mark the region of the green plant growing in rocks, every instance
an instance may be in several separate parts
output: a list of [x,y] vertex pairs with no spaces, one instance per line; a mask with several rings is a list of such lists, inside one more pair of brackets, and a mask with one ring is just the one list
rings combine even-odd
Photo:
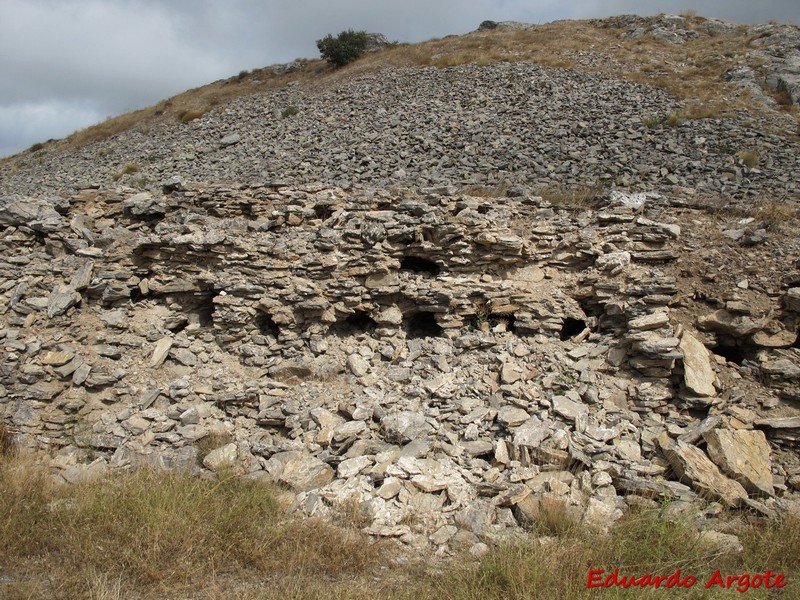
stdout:
[[366,50],[367,44],[367,33],[364,31],[354,31],[351,29],[342,32],[335,38],[329,34],[316,42],[318,48],[323,58],[336,67],[341,67],[354,61],[360,57]]

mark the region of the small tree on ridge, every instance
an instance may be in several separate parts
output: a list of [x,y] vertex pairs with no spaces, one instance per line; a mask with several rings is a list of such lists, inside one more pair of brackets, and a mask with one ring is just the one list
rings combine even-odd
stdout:
[[316,44],[323,58],[336,67],[340,67],[354,61],[358,58],[366,51],[367,43],[367,33],[364,31],[354,31],[352,29],[342,32],[335,38],[329,34],[323,39],[317,40]]

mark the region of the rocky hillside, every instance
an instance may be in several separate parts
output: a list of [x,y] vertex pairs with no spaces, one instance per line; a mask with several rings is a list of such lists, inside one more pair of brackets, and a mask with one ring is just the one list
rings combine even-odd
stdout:
[[[759,90],[757,71],[731,76],[729,107],[711,110],[705,103],[593,68],[556,68],[522,61],[356,72],[323,86],[298,84],[235,99],[183,124],[159,120],[84,146],[58,149],[56,145],[3,162],[0,200],[0,414],[24,446],[48,452],[55,476],[68,482],[145,463],[207,474],[224,468],[286,484],[297,512],[318,516],[356,505],[370,533],[445,553],[458,545],[474,547],[521,533],[545,505],[558,505],[594,526],[608,528],[627,508],[671,501],[706,509],[710,528],[719,505],[775,518],[800,510],[800,409],[800,257],[797,114],[734,84],[747,80]],[[743,32],[722,22],[665,17],[617,18],[590,25],[623,39],[678,46]],[[763,62],[790,97],[797,28],[768,24],[754,40],[756,52],[783,59]],[[523,25],[487,26],[478,35],[485,45],[504,31],[538,31]],[[591,66],[607,54],[596,47],[579,57]]]

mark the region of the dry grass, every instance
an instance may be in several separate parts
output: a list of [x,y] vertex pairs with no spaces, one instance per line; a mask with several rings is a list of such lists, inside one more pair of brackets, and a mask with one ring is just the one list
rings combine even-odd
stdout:
[[663,126],[675,127],[687,121],[712,118],[718,117],[724,114],[724,109],[720,104],[711,102],[707,103],[703,102],[691,103],[679,111],[671,113],[665,116],[659,115],[648,115],[642,119],[643,124],[649,128],[657,128]]
[[206,114],[207,110],[181,110],[177,115],[177,119],[182,123],[188,123],[192,121],[196,120],[202,117]]
[[211,433],[199,439],[196,443],[198,450],[198,463],[202,465],[202,462],[209,453],[234,441],[235,441],[234,436],[229,433]]
[[581,528],[579,522],[569,510],[566,502],[560,499],[545,497],[538,504],[538,508],[533,518],[533,527],[537,534],[547,536],[556,536],[560,537],[567,536]]
[[786,230],[788,232],[795,231],[800,223],[800,208],[797,203],[789,200],[785,193],[783,196],[771,196],[759,198],[749,209],[744,212],[745,216],[752,217],[763,223],[767,230],[777,232]]
[[758,152],[751,150],[744,150],[737,153],[736,156],[741,162],[749,168],[754,168],[758,167],[760,160]]
[[535,192],[552,205],[559,208],[579,210],[596,207],[601,202],[603,197],[607,192],[607,188],[602,185],[598,184],[593,186],[577,188],[545,187],[539,189]]
[[[684,522],[667,520],[659,511],[625,516],[611,537],[592,535],[582,528],[572,529],[558,537],[494,549],[480,564],[459,565],[447,571],[444,597],[462,600],[520,600],[532,598],[580,599],[615,598],[663,598],[667,594],[676,594],[683,598],[742,597],[737,591],[707,590],[703,586],[716,568],[726,576],[762,572],[769,568],[775,573],[784,573],[791,586],[800,569],[800,556],[797,552],[800,541],[800,523],[792,521],[770,526],[759,523],[746,524],[737,532],[745,547],[742,554],[729,554],[703,541],[696,532]],[[691,589],[670,590],[647,588],[587,589],[589,570],[601,569],[607,574],[616,568],[622,576],[669,575],[680,569],[683,575],[692,574],[698,581]],[[748,591],[748,597],[762,598],[769,596],[762,589]]]
[[[717,567],[727,574],[763,572],[767,567],[795,582],[800,574],[800,523],[792,520],[778,524],[746,523],[736,531],[745,547],[741,554],[727,554],[703,542],[687,522],[669,519],[660,511],[627,515],[610,536],[601,536],[576,524],[559,505],[544,506],[536,520],[536,534],[550,537],[530,538],[526,543],[494,548],[479,562],[464,553],[444,563],[421,555],[409,562],[393,560],[398,554],[386,545],[377,544],[351,529],[364,523],[359,506],[343,507],[340,518],[348,527],[292,519],[277,505],[270,485],[223,476],[212,482],[164,472],[143,471],[74,486],[56,486],[48,473],[25,458],[4,458],[0,460],[0,597],[11,600],[92,598],[97,600],[183,598],[258,600],[285,598],[397,599],[436,600],[559,598],[565,599],[662,597],[651,589],[586,589],[589,569],[619,570],[623,575],[670,574],[678,568],[703,582]],[[691,590],[681,590],[682,598],[710,597],[700,583]],[[764,597],[758,589],[748,597]]]
[[16,455],[17,449],[13,434],[9,427],[2,422],[0,422],[0,460],[3,457],[12,457]]
[[477,185],[467,186],[461,189],[462,194],[473,197],[490,198],[500,198],[505,197],[506,192],[511,186],[510,182],[505,181],[493,186]]
[[[278,585],[302,587],[305,583],[338,582],[364,578],[380,567],[385,550],[352,531],[310,520],[302,522],[289,519],[274,499],[270,486],[222,476],[218,481],[207,481],[186,476],[145,470],[107,480],[67,487],[56,487],[45,472],[24,460],[5,461],[0,474],[0,573],[18,575],[0,586],[0,597],[62,598],[113,597],[122,589],[126,598],[136,589],[146,598],[186,597],[188,591],[204,589],[227,577],[273,581]],[[30,581],[40,582],[31,590]]]
[[140,168],[138,164],[132,163],[128,163],[119,171],[114,173],[112,176],[112,180],[117,181],[123,177],[123,176],[133,174],[139,171]]

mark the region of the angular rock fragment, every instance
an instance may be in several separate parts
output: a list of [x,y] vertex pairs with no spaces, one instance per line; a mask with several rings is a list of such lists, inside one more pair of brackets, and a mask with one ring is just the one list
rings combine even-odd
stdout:
[[168,356],[173,343],[173,338],[166,337],[161,339],[157,342],[150,360],[149,366],[152,368],[157,368],[161,366]]
[[679,347],[683,355],[684,375],[684,383],[687,389],[693,394],[704,397],[717,395],[715,385],[716,376],[711,366],[709,353],[703,344],[687,332],[683,333]]
[[520,425],[526,421],[530,416],[526,410],[513,406],[505,406],[500,408],[497,414],[497,418],[498,422],[505,426],[512,428]]
[[675,441],[662,446],[662,451],[680,480],[688,485],[692,486],[703,498],[709,501],[719,501],[730,507],[740,506],[748,496],[743,486],[737,482],[724,476],[716,465],[698,447],[679,441]]
[[588,407],[583,403],[572,400],[565,396],[558,395],[553,397],[553,409],[556,413],[569,420],[574,421],[582,415],[588,414]]
[[53,290],[49,296],[47,306],[47,315],[50,318],[64,314],[69,308],[78,304],[81,302],[81,295],[68,285],[58,285]]
[[305,451],[288,451],[275,454],[267,462],[264,468],[274,480],[285,484],[299,492],[312,490],[324,486],[332,481],[335,472],[330,466]]
[[433,431],[433,427],[429,424],[424,414],[408,411],[402,411],[387,415],[381,419],[381,425],[383,429],[386,440],[395,443],[404,444],[427,436]]
[[707,446],[707,452],[712,461],[728,476],[743,485],[746,490],[751,494],[762,496],[773,496],[774,492],[770,456],[770,448],[763,431],[716,429],[703,434]]

